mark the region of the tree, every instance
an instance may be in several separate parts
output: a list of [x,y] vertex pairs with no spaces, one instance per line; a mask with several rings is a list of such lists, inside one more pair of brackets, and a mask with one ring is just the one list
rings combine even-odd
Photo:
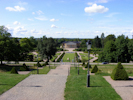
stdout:
[[104,51],[105,55],[106,53],[105,57],[105,61],[111,62],[115,62],[116,60],[116,55],[115,57],[116,53],[116,47],[115,42],[111,40],[112,41],[108,41],[105,46]]
[[104,46],[108,40],[109,42],[110,40],[115,41],[116,38],[114,34],[111,34],[107,36],[104,41]]
[[0,26],[0,55],[1,65],[2,63],[2,62],[5,58],[6,57],[8,56],[10,49],[9,50],[10,44],[10,38],[11,34],[9,33],[7,28],[4,26]]
[[104,48],[104,41],[105,37],[103,32],[101,35],[101,40],[102,48]]
[[127,45],[128,47],[128,52],[130,56],[130,59],[133,60],[133,39],[131,41],[130,39]]
[[97,48],[101,48],[102,47],[101,43],[101,40],[97,35],[92,42],[93,47]]
[[49,56],[50,58],[51,59],[54,54],[55,56],[56,50],[57,52],[56,45],[56,44],[53,38],[48,38],[44,36],[43,35],[43,39],[42,37],[38,42],[37,48],[39,53],[40,54],[41,54],[42,59],[45,58],[47,58],[49,61]]
[[33,50],[32,44],[30,40],[31,39],[25,38],[23,38],[19,41],[20,45],[20,60],[25,60],[27,56],[28,53],[32,50]]
[[115,42],[116,48],[116,57],[118,57],[118,62],[125,62],[130,60],[130,57],[127,56],[129,56],[128,51],[128,46],[127,48],[128,41],[125,37],[124,35],[120,35],[120,37],[119,35]]
[[37,47],[37,43],[38,43],[36,39],[35,39],[32,35],[29,39],[32,45],[32,48],[36,48]]

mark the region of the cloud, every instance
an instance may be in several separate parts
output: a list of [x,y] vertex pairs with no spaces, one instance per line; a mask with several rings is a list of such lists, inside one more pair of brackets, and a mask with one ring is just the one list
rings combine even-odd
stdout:
[[57,25],[56,27],[53,23],[51,26],[51,28],[57,28]]
[[58,19],[53,19],[55,18],[49,20],[53,22],[58,21]]
[[35,13],[36,12],[32,12],[33,16]]
[[120,14],[118,13],[111,13],[108,15],[104,17],[113,17],[115,15]]
[[25,8],[18,6],[14,6],[14,8],[12,7],[7,7],[4,9],[11,11],[20,11],[18,12],[26,10]]
[[38,32],[34,29],[30,31],[32,32],[30,33],[40,33]]
[[44,14],[41,10],[38,10],[37,13],[39,15]]
[[91,2],[86,3],[89,5],[93,5],[93,3]]
[[22,26],[17,26],[19,27],[15,27],[14,30],[15,33],[22,32],[27,32],[27,30]]
[[12,24],[16,25],[20,25],[20,22],[16,21]]
[[44,21],[49,20],[45,17],[43,16],[37,16],[39,17],[36,17],[34,18],[42,21]]
[[84,11],[87,13],[103,13],[108,11],[109,9],[104,7],[104,6],[99,5],[95,4],[93,4],[93,5],[89,7],[85,7]]
[[97,0],[96,3],[107,3],[109,1],[107,0]]
[[132,33],[133,33],[133,30],[129,31]]
[[30,21],[35,21],[33,19],[29,18],[27,19]]

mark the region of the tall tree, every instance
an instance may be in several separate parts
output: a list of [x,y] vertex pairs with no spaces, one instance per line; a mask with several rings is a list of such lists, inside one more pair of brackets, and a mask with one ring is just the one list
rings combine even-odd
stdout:
[[114,34],[111,34],[107,36],[104,41],[104,46],[108,40],[109,42],[110,40],[115,41],[116,38]]
[[7,57],[9,53],[8,53],[10,49],[9,50],[10,44],[10,38],[11,34],[9,33],[7,28],[4,26],[0,26],[0,57],[1,63],[2,65],[2,61]]
[[49,61],[49,57],[52,58],[53,54],[54,56],[57,50],[56,48],[56,44],[53,38],[47,38],[46,36],[42,36],[44,37],[42,38],[38,41],[38,45],[37,48],[39,52],[39,54],[41,54],[42,59],[45,58],[47,58]]
[[101,48],[102,47],[101,43],[101,40],[97,35],[92,42],[93,47],[97,48]]
[[102,48],[104,48],[104,41],[105,37],[103,32],[101,35],[101,40]]
[[126,62],[127,59],[129,62],[128,53],[128,46],[127,48],[128,41],[125,37],[124,35],[120,35],[120,37],[119,35],[115,42],[116,48],[116,56],[118,57],[118,61],[122,62]]

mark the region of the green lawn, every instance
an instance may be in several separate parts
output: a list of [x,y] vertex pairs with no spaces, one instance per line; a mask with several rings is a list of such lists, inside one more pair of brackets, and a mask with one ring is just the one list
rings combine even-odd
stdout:
[[28,76],[29,76],[29,74],[25,75],[14,74],[10,74],[0,73],[0,94],[1,94],[8,90],[24,79]]
[[[57,66],[52,66],[51,65],[49,70],[49,67],[49,66],[45,66],[45,67],[42,68],[44,69],[39,69],[39,74],[47,74],[50,70],[50,68],[51,69],[55,69],[56,67]],[[30,73],[33,74],[37,74],[37,70],[34,70]]]
[[[83,60],[88,61],[88,53],[79,53],[82,59]],[[90,57],[91,60],[93,57]]]
[[107,81],[100,75],[91,75],[90,78],[90,87],[86,87],[87,79],[87,70],[82,70],[82,68],[80,68],[80,75],[77,75],[77,70],[73,67],[71,67],[70,74],[67,79],[65,91],[65,100],[122,100],[121,98],[115,91]]
[[51,58],[51,62],[52,61],[58,57],[61,53],[56,53],[56,55]]
[[[75,53],[65,53],[64,57],[63,58],[63,62],[72,62],[72,58],[74,62],[74,59]],[[69,58],[69,60],[66,59]]]

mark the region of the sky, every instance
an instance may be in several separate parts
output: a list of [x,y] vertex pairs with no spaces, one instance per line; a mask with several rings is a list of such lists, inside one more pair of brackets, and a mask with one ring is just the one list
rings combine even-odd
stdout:
[[5,25],[3,26],[7,27],[9,32],[11,33],[12,37],[29,37],[34,36],[32,37],[39,38],[44,36],[48,37],[59,38],[95,38],[98,34],[99,38],[103,32],[105,36],[108,36],[109,34],[113,34],[117,37],[122,34],[129,37],[130,38],[132,38],[133,32],[133,0],[0,0],[0,26]]

